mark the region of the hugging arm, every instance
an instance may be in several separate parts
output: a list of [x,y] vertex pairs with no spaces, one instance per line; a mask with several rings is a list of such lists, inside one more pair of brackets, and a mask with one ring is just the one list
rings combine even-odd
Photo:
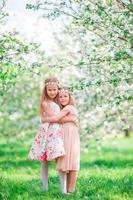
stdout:
[[78,126],[78,121],[76,116],[72,115],[68,115],[62,118],[57,122],[61,123],[65,123],[70,122],[75,123],[76,126]]
[[54,123],[54,122],[58,122],[70,112],[67,110],[62,110],[58,115],[47,117],[44,118],[45,122]]

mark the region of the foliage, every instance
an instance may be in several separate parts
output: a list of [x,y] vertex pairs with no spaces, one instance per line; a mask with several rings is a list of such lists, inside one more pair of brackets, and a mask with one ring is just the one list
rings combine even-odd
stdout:
[[133,178],[133,171],[132,167],[133,163],[132,157],[133,151],[132,142],[132,138],[128,139],[117,139],[115,142],[111,140],[105,140],[102,145],[100,151],[96,150],[96,145],[94,141],[90,143],[89,150],[86,154],[82,152],[81,157],[81,167],[77,182],[76,191],[74,194],[68,196],[60,194],[59,183],[59,179],[56,171],[55,170],[55,163],[50,163],[49,176],[49,191],[45,193],[42,190],[41,182],[40,177],[40,162],[30,161],[26,159],[29,149],[29,143],[31,143],[28,138],[29,137],[24,137],[22,141],[18,140],[15,143],[7,145],[5,142],[1,142],[0,147],[1,156],[0,167],[1,180],[0,183],[0,199],[3,200],[7,199],[12,200],[16,199],[17,200],[21,199],[30,200],[37,200],[45,199],[50,200],[52,199],[57,200],[66,199],[75,200],[79,199],[102,200],[131,200],[133,197],[133,188],[132,184]]
[[3,95],[3,92],[7,91],[9,88],[14,86],[16,82],[16,78],[19,74],[19,71],[24,70],[30,71],[28,70],[34,71],[33,68],[36,67],[36,68],[41,66],[43,57],[44,55],[44,51],[40,50],[40,44],[30,41],[28,41],[24,38],[21,35],[17,30],[9,30],[8,32],[4,30],[2,30],[5,25],[6,27],[6,20],[7,22],[6,16],[8,16],[9,15],[5,12],[5,8],[6,0],[2,0],[1,2],[0,13],[0,25],[1,29],[0,36],[0,90],[0,94]]
[[[67,79],[66,84],[70,83],[70,87],[74,92],[77,99],[81,122],[81,131],[83,135],[99,133],[97,137],[99,137],[107,133],[113,133],[115,134],[123,132],[132,132],[133,128],[132,123],[133,109],[132,105],[133,99],[133,93],[132,82],[133,78],[132,57],[132,41],[133,37],[132,32],[132,13],[133,9],[132,5],[132,1],[113,0],[111,1],[101,1],[97,0],[94,2],[90,0],[78,0],[58,1],[48,0],[44,1],[40,0],[33,4],[27,4],[27,9],[39,10],[43,11],[43,17],[47,17],[54,20],[61,17],[68,21],[65,33],[73,38],[75,42],[74,44],[76,49],[75,59],[71,60],[70,57],[67,59],[60,58],[56,66],[62,66],[62,77],[64,74]],[[63,73],[63,66],[67,66],[68,70],[65,68]],[[70,74],[70,70],[76,72]],[[76,43],[80,43],[77,48]]]
[[[17,31],[11,31],[8,33],[2,33],[0,41],[0,85],[2,98],[0,102],[2,106],[0,110],[1,120],[0,130],[3,135],[23,135],[23,131],[26,135],[26,130],[30,125],[35,131],[38,120],[37,116],[40,92],[40,87],[42,86],[44,78],[49,75],[57,75],[61,82],[68,85],[76,97],[77,106],[79,111],[81,140],[87,138],[86,142],[88,142],[88,138],[95,136],[97,139],[111,133],[114,135],[124,132],[126,136],[132,133],[133,127],[132,123],[133,119],[133,90],[132,85],[133,79],[132,56],[132,6],[131,1],[100,1],[82,0],[54,1],[50,0],[44,1],[38,0],[35,5],[27,4],[27,8],[35,10],[41,10],[41,15],[43,12],[43,17],[47,17],[53,20],[62,18],[67,23],[64,25],[62,35],[56,37],[62,52],[66,52],[64,57],[57,53],[52,58],[44,57],[46,55],[40,49],[39,44],[23,39]],[[2,12],[3,12],[0,23],[6,23],[5,12],[3,3]],[[72,39],[72,46],[68,49],[69,39]]]
[[[8,141],[14,139],[14,137],[18,138],[24,136],[25,132],[29,127],[33,128],[33,124],[39,123],[39,119],[37,118],[38,114],[38,108],[40,92],[40,87],[39,80],[37,78],[42,72],[42,70],[37,70],[47,62],[44,59],[45,51],[41,50],[40,45],[32,41],[29,41],[25,38],[17,30],[13,30],[5,31],[4,27],[6,26],[6,20],[7,22],[6,16],[8,16],[5,11],[5,7],[6,1],[2,0],[0,6],[0,25],[1,29],[0,34],[0,97],[1,95],[0,102],[0,133],[2,137],[6,137]],[[34,95],[34,98],[31,96]]]

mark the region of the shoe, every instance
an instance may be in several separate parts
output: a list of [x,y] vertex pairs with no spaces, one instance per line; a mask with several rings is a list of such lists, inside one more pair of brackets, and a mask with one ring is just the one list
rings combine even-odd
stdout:
[[68,192],[65,194],[69,195],[72,193]]

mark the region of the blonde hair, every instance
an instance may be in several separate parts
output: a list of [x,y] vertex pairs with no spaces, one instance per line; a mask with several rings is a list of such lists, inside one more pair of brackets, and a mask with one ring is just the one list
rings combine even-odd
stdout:
[[[66,105],[73,105],[75,108],[76,106],[73,96],[72,98],[72,95],[68,87],[64,86],[60,86],[62,87],[59,87],[59,93],[62,89],[63,92],[63,90],[68,92],[69,96],[69,103]],[[59,101],[59,94],[58,92],[57,98],[57,102],[61,108],[62,109],[66,106],[61,105]]]
[[[45,79],[44,86],[42,90],[42,92],[40,100],[40,105],[39,108],[41,117],[42,116],[44,111],[43,104],[44,101],[48,101],[49,97],[47,93],[47,86],[49,83],[53,83],[57,84],[58,89],[59,87],[59,82],[57,78],[56,77],[53,77]],[[56,101],[56,97],[55,99],[52,100]]]

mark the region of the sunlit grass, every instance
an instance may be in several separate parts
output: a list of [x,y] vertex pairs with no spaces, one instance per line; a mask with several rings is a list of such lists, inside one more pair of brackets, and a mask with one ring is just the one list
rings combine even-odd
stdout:
[[57,173],[55,169],[55,163],[50,163],[49,172],[49,191],[45,193],[42,190],[40,175],[40,163],[36,161],[31,161],[27,159],[27,155],[30,147],[30,140],[24,143],[24,139],[13,144],[7,144],[3,141],[0,145],[0,154],[1,158],[0,163],[0,200],[40,200],[44,199],[49,200],[66,199],[75,200],[79,199],[98,200],[132,200],[133,198],[133,138],[128,139],[106,140],[101,143],[100,151],[98,150],[95,144],[90,144],[87,153],[81,153],[81,167],[78,178],[76,190],[74,194],[67,196],[60,193],[59,179]]

